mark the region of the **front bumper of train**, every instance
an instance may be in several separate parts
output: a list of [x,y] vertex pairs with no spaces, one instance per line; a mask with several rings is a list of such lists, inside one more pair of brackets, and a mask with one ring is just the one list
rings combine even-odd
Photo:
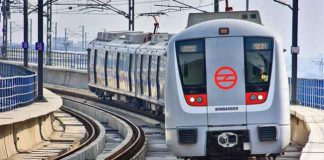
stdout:
[[[210,133],[216,132],[220,133],[224,131],[225,132],[247,133],[247,137],[242,137],[246,140],[248,140],[248,147],[245,147],[247,153],[254,155],[279,154],[283,152],[285,148],[289,145],[290,139],[290,125],[275,125],[277,129],[277,136],[276,140],[272,141],[260,141],[259,133],[258,129],[261,125],[248,125],[243,127],[241,126],[219,127],[209,127],[205,126],[194,127],[192,126],[188,127],[184,127],[172,129],[166,129],[166,141],[169,148],[176,156],[181,157],[201,157],[209,155],[215,155],[215,153],[208,153],[207,147],[216,140],[210,138]],[[191,143],[179,143],[179,129],[191,129],[196,130],[197,135],[196,136],[196,140]],[[267,124],[261,126],[275,126],[272,124]],[[245,132],[239,132],[243,130]],[[217,140],[215,143],[218,143]]]

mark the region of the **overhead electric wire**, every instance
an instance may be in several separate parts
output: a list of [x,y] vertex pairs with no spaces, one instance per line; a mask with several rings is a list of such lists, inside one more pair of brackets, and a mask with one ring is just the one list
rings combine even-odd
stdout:
[[[114,6],[128,5],[128,0],[114,0],[110,1],[98,0],[73,0],[75,1],[69,0],[47,0],[44,5],[50,4],[60,6],[70,6],[68,7],[56,7],[52,9],[55,14],[80,14],[103,15],[122,15],[128,19],[128,13]],[[206,13],[207,11],[200,9],[206,7],[213,5],[213,3],[207,4],[208,5],[195,6],[187,4],[185,1],[175,0],[142,0],[140,1],[136,1],[135,4],[144,4],[153,3],[152,5],[159,7],[159,9],[151,9],[151,13],[161,13],[165,12],[166,13],[179,12],[194,9]],[[32,10],[28,13],[31,13],[37,10],[37,5],[33,5],[32,0],[30,0],[28,5],[32,6]],[[14,9],[18,11],[16,13],[21,13],[23,9],[18,6]],[[22,0],[14,2],[21,5]],[[148,13],[144,11],[139,13],[136,13],[136,15],[143,13]],[[117,14],[109,13],[109,11],[115,12]],[[173,5],[176,3],[181,5]],[[72,8],[73,5],[78,6]],[[34,0],[36,4],[37,1]]]
[[196,7],[194,7],[185,3],[181,2],[177,0],[173,0],[173,1],[183,5],[192,9],[194,9],[200,11],[204,13],[208,13],[208,12],[200,9]]

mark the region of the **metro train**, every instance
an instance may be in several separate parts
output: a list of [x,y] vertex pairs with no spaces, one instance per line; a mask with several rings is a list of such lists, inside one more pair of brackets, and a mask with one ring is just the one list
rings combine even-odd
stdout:
[[117,99],[125,102],[134,104],[141,107],[142,110],[149,110],[158,115],[162,115],[164,110],[164,93],[166,65],[166,57],[168,41],[172,35],[164,33],[151,35],[147,33],[139,32],[99,32],[96,40],[90,42],[91,49],[88,57],[89,89],[99,97],[113,99],[117,94]]
[[245,157],[252,155],[271,155],[275,156],[281,154],[290,141],[290,124],[288,86],[287,76],[285,71],[284,56],[280,38],[276,34],[259,24],[235,19],[218,19],[196,24],[173,36],[165,33],[151,34],[140,32],[111,32],[99,33],[97,39],[90,43],[89,58],[89,89],[100,97],[120,100],[140,106],[157,114],[165,114],[165,131],[167,145],[174,154],[181,158],[238,156]]

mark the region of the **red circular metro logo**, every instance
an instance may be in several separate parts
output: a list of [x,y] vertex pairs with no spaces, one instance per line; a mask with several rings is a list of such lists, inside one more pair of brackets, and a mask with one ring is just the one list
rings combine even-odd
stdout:
[[238,77],[236,72],[233,68],[226,66],[222,66],[224,67],[220,67],[216,72],[214,76],[214,79],[215,83],[220,89],[225,90],[229,90],[233,88],[236,84],[238,80]]

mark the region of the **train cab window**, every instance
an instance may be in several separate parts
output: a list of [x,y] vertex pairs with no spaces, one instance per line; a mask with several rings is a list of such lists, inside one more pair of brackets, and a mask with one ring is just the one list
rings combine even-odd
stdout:
[[196,40],[192,40],[180,41],[176,42],[176,47],[178,63],[181,81],[183,86],[183,90],[185,94],[199,94],[206,93],[206,80],[205,53],[205,47],[204,40],[202,39],[194,39]]
[[273,40],[272,38],[262,37],[249,37],[245,38],[245,63],[246,85],[246,91],[249,92],[267,92],[269,88],[271,75],[272,66],[273,52]]

